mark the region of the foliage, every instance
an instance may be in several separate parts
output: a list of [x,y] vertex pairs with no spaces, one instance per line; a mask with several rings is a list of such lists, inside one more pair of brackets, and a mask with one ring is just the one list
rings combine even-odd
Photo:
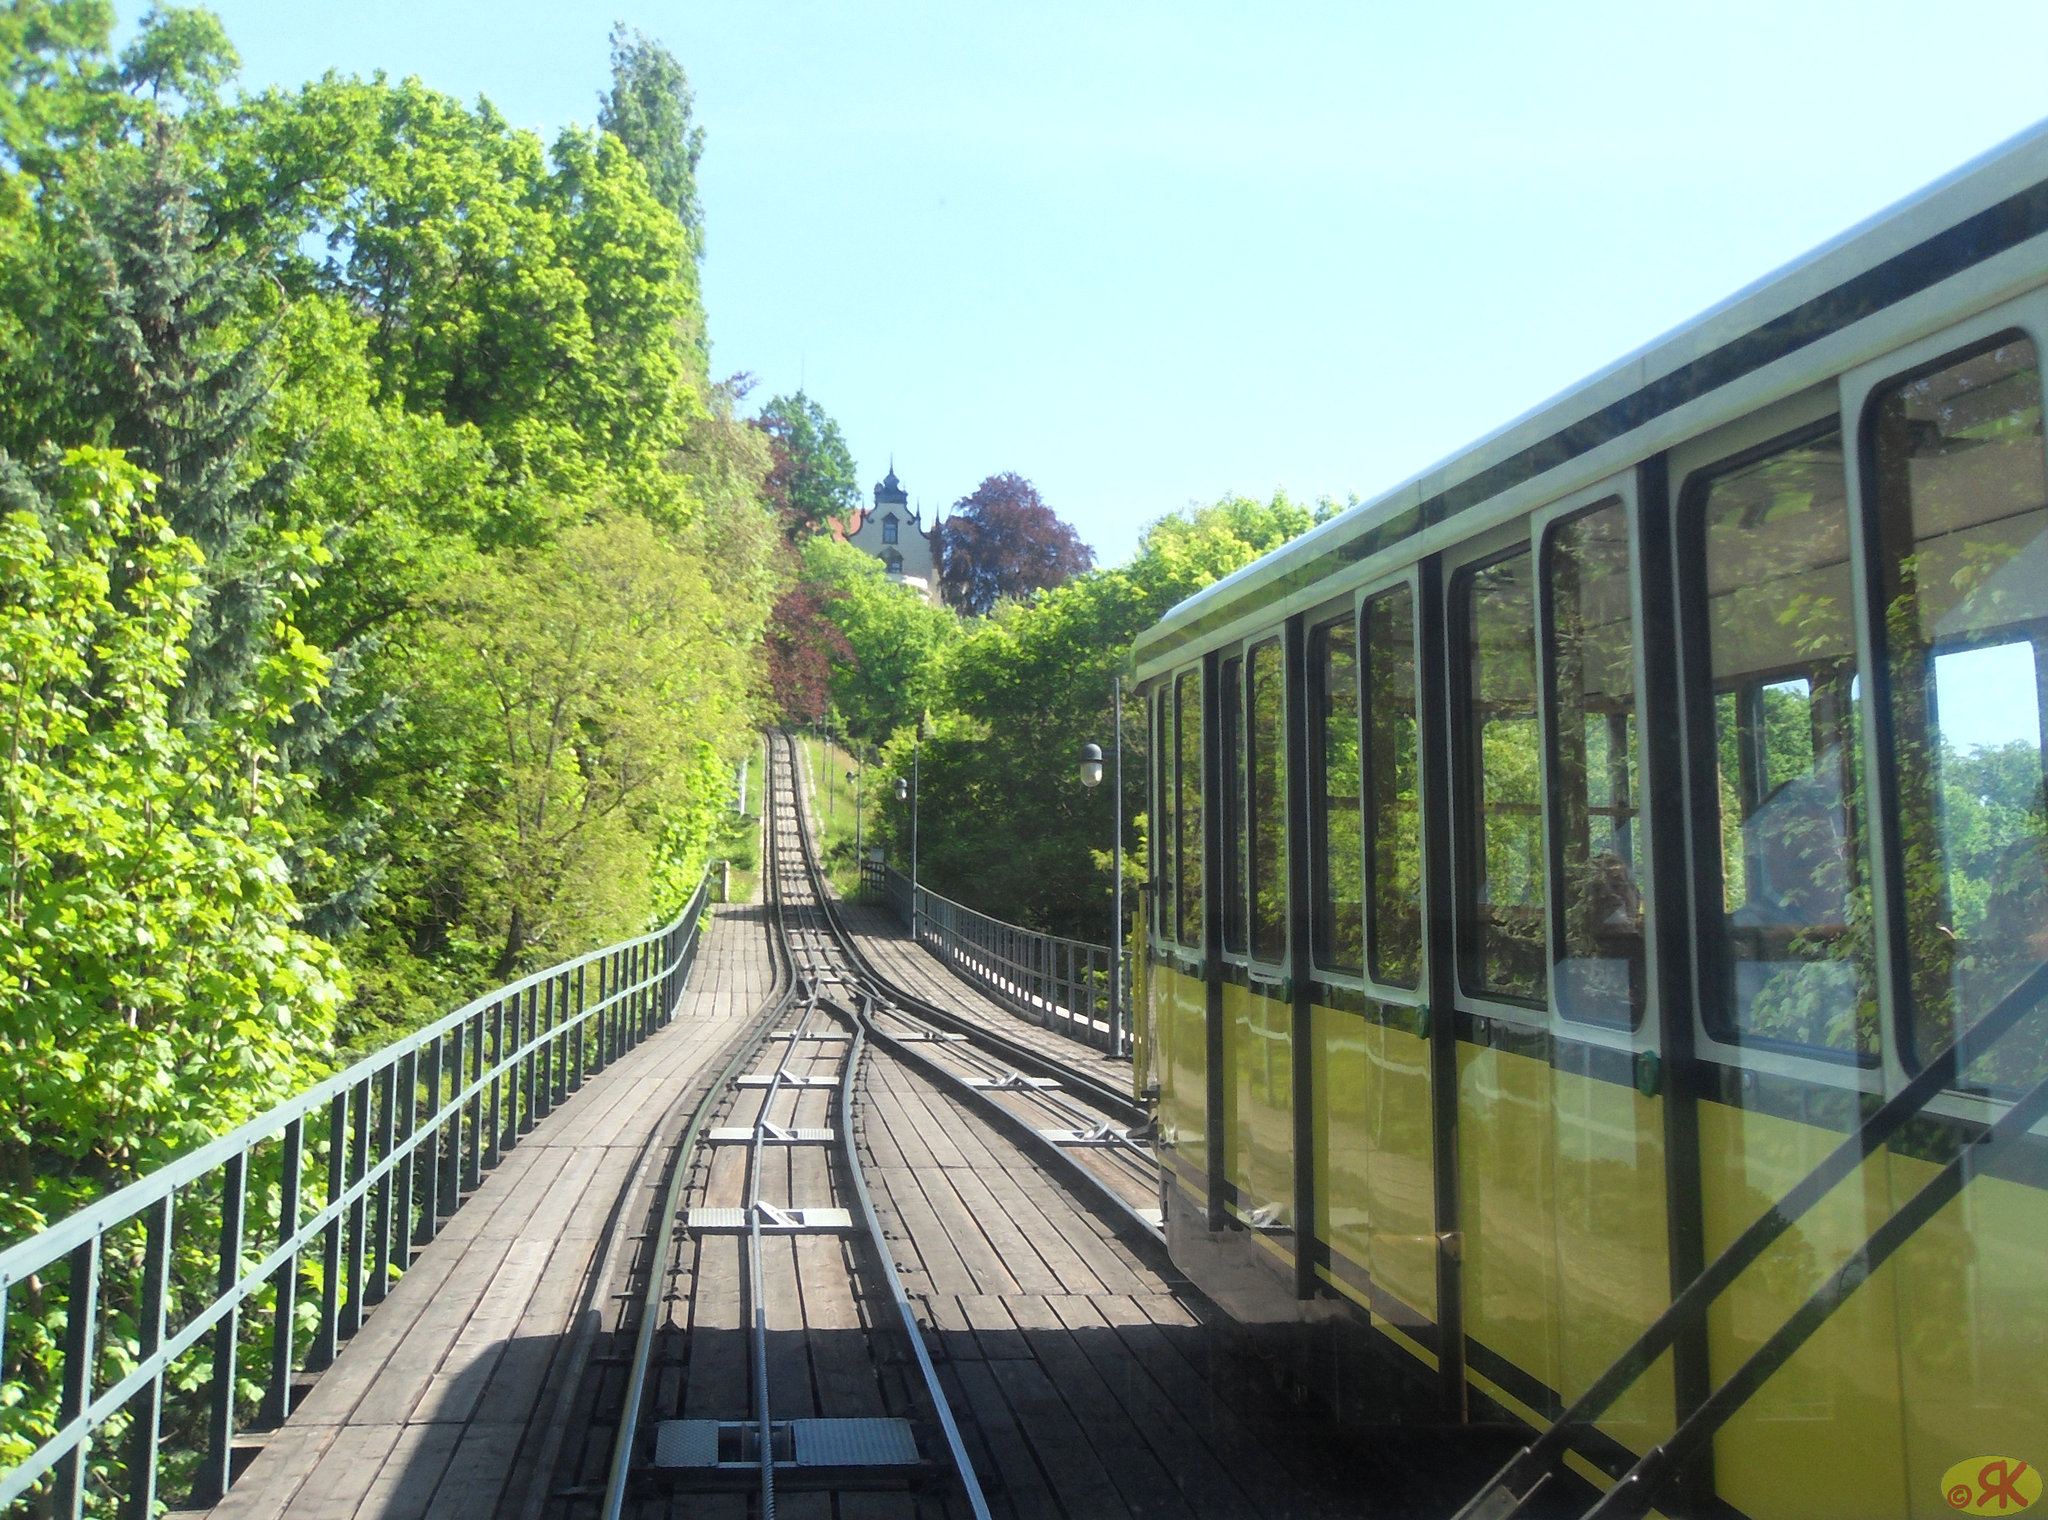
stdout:
[[618,138],[642,165],[656,200],[672,212],[685,230],[695,259],[703,256],[703,223],[695,177],[705,141],[702,126],[692,126],[693,95],[682,66],[664,45],[620,24],[610,34],[613,89],[602,97],[598,121],[600,128]]
[[1057,586],[1094,565],[1093,552],[1051,511],[1030,482],[1012,472],[987,477],[974,492],[955,503],[953,515],[936,529],[940,585],[947,602],[969,616],[987,615],[1003,598],[1016,598]]
[[804,545],[805,584],[823,591],[821,613],[847,648],[847,657],[830,664],[831,700],[851,736],[878,742],[940,700],[945,656],[962,635],[959,620],[947,609],[931,605],[916,589],[886,580],[879,560],[846,544],[821,536]]
[[6,461],[0,541],[0,693],[9,718],[9,754],[0,782],[6,812],[5,917],[0,926],[6,990],[0,1001],[0,1084],[9,1094],[0,1131],[0,1234],[32,1229],[116,1179],[262,1110],[316,1070],[344,980],[332,949],[301,930],[284,859],[290,841],[278,819],[301,781],[282,766],[276,735],[294,705],[318,698],[325,662],[285,623],[227,722],[195,730],[172,722],[171,704],[188,664],[185,643],[199,601],[199,552],[151,510],[149,477],[111,452],[81,448],[32,476]]
[[764,406],[756,425],[770,441],[774,462],[763,489],[792,540],[821,531],[828,517],[849,515],[858,507],[859,495],[854,463],[836,421],[800,390],[793,395],[775,397]]
[[[567,948],[623,936],[645,924],[658,857],[667,852],[701,860],[711,813],[728,804],[729,769],[699,732],[741,734],[747,717],[743,651],[729,638],[700,566],[640,518],[623,515],[569,530],[545,549],[491,557],[455,582],[423,636],[419,665],[439,709],[473,733],[471,806],[452,844],[487,889],[472,894],[472,933],[499,945],[492,974],[506,976],[538,948],[557,959]],[[657,903],[654,916],[680,905]]]
[[[1073,937],[1104,941],[1110,926],[1111,788],[1083,789],[1077,775],[1082,744],[1113,745],[1111,676],[1124,667],[1131,642],[1174,604],[1335,513],[1334,502],[1307,509],[1278,494],[1267,503],[1234,497],[1155,521],[1129,564],[1085,573],[971,624],[928,679],[935,722],[917,757],[923,798],[919,813],[920,875],[927,884],[984,912]],[[1138,703],[1124,706],[1124,819],[1127,874],[1142,875],[1145,725]],[[908,864],[908,810],[885,792],[878,842],[887,839],[894,859]],[[910,774],[912,734],[900,718],[884,759],[891,774]]]

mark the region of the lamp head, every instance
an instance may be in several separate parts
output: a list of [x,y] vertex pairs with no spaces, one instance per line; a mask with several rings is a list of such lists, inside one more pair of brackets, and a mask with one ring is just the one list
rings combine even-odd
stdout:
[[1102,781],[1104,773],[1103,757],[1101,747],[1097,744],[1091,742],[1082,746],[1080,764],[1080,775],[1083,785],[1091,788],[1096,786]]
[[907,801],[909,794],[909,783],[906,778],[898,777],[895,782],[895,794],[898,802]]

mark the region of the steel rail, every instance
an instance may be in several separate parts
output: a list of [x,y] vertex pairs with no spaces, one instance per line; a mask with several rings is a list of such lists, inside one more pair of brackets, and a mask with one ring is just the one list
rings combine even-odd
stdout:
[[[852,1095],[867,1042],[867,1029],[856,1009],[842,1008],[854,1025],[853,1039],[837,1090],[838,1139],[863,1224],[934,1409],[950,1456],[975,1520],[993,1520],[948,1398],[941,1384],[915,1310],[897,1272],[866,1178],[855,1139]],[[811,929],[829,949],[845,950],[832,930],[829,903],[812,851],[795,761],[795,747],[786,734],[780,736],[788,747],[792,817],[813,909],[825,923],[823,929]],[[776,751],[770,743],[771,768]]]
[[[791,909],[816,911],[816,902],[791,904],[787,890],[791,884],[816,885],[796,868],[808,865],[808,853],[796,862],[786,858],[780,777],[786,776],[790,829],[807,845],[795,767],[778,751],[772,735],[764,795],[766,869],[762,874],[774,919],[773,943],[782,987],[766,1004],[763,1020],[708,1087],[678,1148],[654,1231],[654,1250],[646,1280],[627,1388],[601,1510],[602,1520],[619,1520],[634,1471],[634,1456],[674,1237],[682,1222],[684,1199],[705,1124],[732,1092],[743,1064],[756,1060],[774,1028],[800,1003],[803,1011],[789,1031],[788,1044],[762,1096],[749,1145],[746,1192],[749,1290],[754,1304],[749,1330],[753,1423],[758,1433],[760,1516],[772,1520],[775,1513],[775,1459],[767,1355],[767,1326],[762,1244],[761,1166],[773,1101],[806,1034],[823,986],[836,975],[827,961],[833,944],[829,930],[796,923]],[[852,1090],[865,1042],[851,1010],[843,1010],[854,1027],[853,1041],[836,1085],[841,1147],[867,1235],[913,1350],[951,1461],[975,1520],[990,1520],[990,1512],[947,1397],[923,1341],[916,1314],[894,1269],[852,1137]]]
[[[677,1146],[664,1195],[651,1232],[652,1253],[641,1296],[641,1306],[624,1398],[600,1510],[601,1520],[620,1520],[631,1477],[641,1408],[645,1400],[656,1327],[659,1320],[678,1217],[705,1123],[730,1091],[744,1064],[753,1061],[777,1020],[797,998],[795,968],[779,938],[770,937],[777,956],[777,981],[750,1030],[707,1088]],[[771,871],[762,873],[772,900],[779,895],[779,883]],[[774,836],[771,791],[764,834]]]
[[[1091,1092],[1106,1092],[1112,1102],[1103,1104],[1110,1117],[1142,1117],[1132,1100],[1073,1070],[944,1011],[911,993],[877,970],[846,926],[825,884],[799,796],[797,800],[798,840],[814,898],[833,943],[864,985],[866,1006],[852,1010],[864,1030],[894,1056],[928,1074],[947,1091],[985,1117],[1082,1196],[1107,1209],[1118,1223],[1156,1248],[1164,1249],[1164,1230],[1065,1149],[1046,1139],[1021,1115],[908,1042],[894,1037],[874,1023],[875,1007],[902,1021],[964,1032],[980,1033],[1007,1055],[1032,1055],[1029,1069]],[[1099,1118],[1099,1114],[1075,1109],[1064,1096],[1028,1088],[1020,1091],[1066,1117]],[[1150,1175],[1135,1178],[1142,1184],[1156,1186],[1156,1161]],[[1143,1155],[1136,1142],[1128,1143],[1131,1153]],[[1013,1070],[1027,1067],[1020,1059]]]

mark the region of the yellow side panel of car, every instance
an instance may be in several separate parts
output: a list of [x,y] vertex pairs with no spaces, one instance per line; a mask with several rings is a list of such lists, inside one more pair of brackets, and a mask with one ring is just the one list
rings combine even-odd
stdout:
[[1437,1315],[1436,1287],[1437,1243],[1435,1224],[1434,1161],[1428,1043],[1408,1030],[1372,1024],[1368,1052],[1370,1160],[1368,1168],[1371,1254],[1367,1265],[1376,1281],[1389,1293],[1433,1322]]
[[1331,1250],[1370,1274],[1377,1287],[1414,1311],[1409,1324],[1436,1318],[1436,1239],[1434,1227],[1433,1157],[1427,1045],[1414,1034],[1358,1015],[1314,1007],[1318,1217]]
[[1459,1090],[1459,1147],[1466,1334],[1555,1390],[1559,1384],[1556,1350],[1560,1300],[1551,1220],[1555,1207],[1555,1142],[1551,1112],[1553,1072],[1547,1061],[1461,1042],[1458,1048]]
[[[1755,1520],[1887,1520],[1907,1514],[1895,1275],[1889,1266],[1855,1294],[1719,1433],[1713,1450],[1718,1495]],[[1714,1382],[1726,1379],[1888,1215],[1890,1171],[1881,1157],[1842,1183],[1739,1278],[1708,1314],[1709,1360]],[[1713,1102],[1699,1104],[1705,1248],[1710,1261],[1840,1141],[1840,1134],[1822,1127]]]
[[1239,1192],[1239,1214],[1270,1211],[1267,1223],[1286,1224],[1293,1222],[1292,1013],[1286,1003],[1227,981],[1222,990],[1227,1081],[1226,1094],[1227,1175]]
[[[1979,1177],[1907,1242],[1879,1276],[1892,1276],[1898,1302],[1911,1307],[1900,1348],[1904,1401],[1908,1511],[1914,1518],[1953,1514],[1941,1484],[1949,1467],[1979,1456],[2025,1461],[2037,1470],[2048,1461],[2048,1275],[2041,1266],[2048,1243],[2048,1191],[1993,1176]],[[1893,1154],[1889,1160],[1894,1207],[1903,1203],[1938,1172],[1935,1163]]]
[[1206,1201],[1206,1110],[1207,1088],[1206,990],[1202,980],[1156,960],[1151,974],[1155,994],[1159,1048],[1156,1058],[1160,1087],[1159,1111],[1163,1138],[1171,1148],[1174,1167],[1183,1184]]
[[[1560,1393],[1567,1402],[1584,1392],[1670,1302],[1670,1285],[1666,1218],[1662,1099],[1644,1098],[1635,1088],[1560,1069],[1553,1071],[1555,1239],[1561,1317],[1559,1339]],[[1671,1361],[1667,1354],[1598,1422],[1600,1429],[1639,1453],[1671,1434],[1675,1424]]]
[[1366,1271],[1371,1257],[1369,1181],[1374,1149],[1370,1126],[1370,1047],[1379,1027],[1355,1015],[1313,1005],[1311,1014],[1313,1099],[1316,1113],[1314,1170],[1319,1233],[1333,1254]]

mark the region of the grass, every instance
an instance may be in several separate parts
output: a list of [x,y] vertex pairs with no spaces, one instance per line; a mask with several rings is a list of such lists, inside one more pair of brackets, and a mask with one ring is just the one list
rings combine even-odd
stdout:
[[[829,877],[842,897],[853,898],[858,885],[858,865],[855,854],[856,829],[855,786],[847,782],[847,772],[861,769],[853,756],[835,743],[829,745],[812,736],[800,739],[807,762],[808,779],[813,783],[812,806],[821,829],[823,857]],[[860,792],[861,811],[869,823],[876,815],[875,776],[868,776]],[[859,831],[863,843],[867,842],[866,827]]]

